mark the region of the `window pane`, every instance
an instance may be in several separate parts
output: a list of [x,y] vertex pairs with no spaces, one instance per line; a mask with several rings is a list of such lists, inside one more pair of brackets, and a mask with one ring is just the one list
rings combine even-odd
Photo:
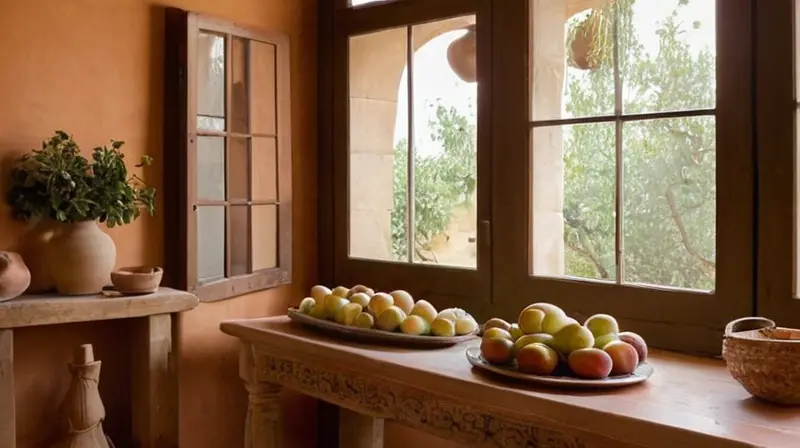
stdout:
[[[225,41],[224,37],[200,31],[198,39],[197,110],[200,116],[220,118],[225,119]],[[199,125],[204,123],[198,120]]]
[[[414,58],[413,63],[413,139],[414,145],[413,182],[414,244],[412,253],[414,262],[476,268],[477,263],[477,113],[476,48],[475,17],[470,16],[429,23],[413,27]],[[408,120],[407,98],[398,98],[398,120]],[[396,150],[396,162],[407,163],[408,154]],[[404,215],[406,207],[398,207],[395,213]],[[398,240],[394,246],[404,246],[408,241]]]
[[236,37],[232,38],[231,72],[232,82],[230,94],[231,98],[230,127],[232,132],[243,133],[249,133],[249,109],[248,84],[248,40]]
[[[349,161],[349,253],[350,257],[384,260],[407,260],[404,245],[407,239],[405,217],[407,165],[403,158],[407,151],[408,131],[407,106],[407,84],[403,75],[406,64],[407,28],[399,28],[349,38],[349,112],[350,116]],[[406,106],[399,106],[401,100]]]
[[[574,2],[566,0],[530,0],[530,16],[532,32],[531,51],[531,95],[532,119],[536,121],[573,117],[581,117],[613,114],[615,108],[613,60],[613,6],[608,6],[595,10],[586,8],[587,2]],[[588,97],[582,92],[593,91],[594,96]]]
[[614,122],[565,126],[543,127],[534,128],[532,134],[533,155],[532,181],[532,266],[534,275],[549,276],[568,276],[602,280],[616,280],[615,243],[616,234],[615,213],[616,159]]
[[204,116],[197,116],[198,130],[213,131],[217,131],[221,132],[225,131],[225,120],[221,118],[217,118]]
[[277,126],[276,117],[276,50],[274,45],[256,41],[250,41],[249,46],[250,62],[251,126],[253,133],[275,135]]
[[197,200],[215,200],[220,201],[225,200],[225,157],[224,138],[220,137],[210,137],[198,136],[196,148],[197,170],[196,178],[197,184]]
[[710,290],[714,288],[715,275],[716,221],[716,138],[714,117],[686,117],[626,123],[623,129],[623,181],[624,191],[623,226],[624,282],[641,283],[665,286]]
[[234,276],[246,274],[249,270],[249,221],[249,206],[243,205],[233,206],[229,207],[230,217],[230,225],[231,251],[230,249],[231,263],[229,276]]
[[277,169],[277,143],[275,138],[269,138],[253,137],[251,141],[252,178],[251,182],[252,199],[255,201],[274,201],[278,199],[277,182],[278,178]]
[[225,206],[197,206],[197,259],[198,281],[206,282],[224,278],[225,274]]
[[251,241],[252,241],[251,251],[253,271],[276,267],[278,264],[278,206],[274,205],[257,205],[251,207],[252,231]]
[[391,0],[350,0],[350,4],[351,6],[355,6],[366,5],[376,3],[384,3]]
[[249,197],[250,170],[249,149],[249,140],[246,138],[228,138],[228,158],[229,168],[228,173],[229,201],[234,202],[248,201]]
[[623,88],[622,93],[625,113],[658,112],[710,108],[714,108],[716,103],[716,0],[639,0],[634,2],[628,1],[617,1],[619,19],[620,69]]

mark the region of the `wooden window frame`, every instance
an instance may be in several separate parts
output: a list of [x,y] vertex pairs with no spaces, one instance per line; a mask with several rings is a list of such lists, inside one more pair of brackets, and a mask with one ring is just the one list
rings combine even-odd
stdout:
[[[461,285],[453,286],[444,281],[441,268],[421,265],[413,278],[398,272],[410,265],[348,259],[347,182],[339,182],[342,186],[320,184],[320,271],[322,281],[333,284],[372,283],[426,292],[434,291],[443,296],[436,306],[462,306],[481,319],[497,316],[514,320],[523,305],[538,301],[555,302],[577,317],[603,312],[616,315],[624,328],[644,334],[652,346],[696,353],[719,354],[723,326],[732,319],[754,314],[756,283],[756,200],[762,200],[762,192],[756,193],[756,166],[755,143],[764,144],[763,132],[755,130],[755,85],[765,81],[756,79],[755,0],[721,0],[717,2],[717,118],[717,148],[721,148],[717,168],[717,270],[715,291],[697,292],[659,287],[611,284],[568,278],[537,277],[530,274],[530,197],[517,192],[530,191],[531,125],[530,96],[519,92],[530,92],[530,22],[529,4],[526,0],[480,1],[473,7],[485,20],[478,20],[479,77],[482,83],[479,110],[492,124],[478,133],[489,142],[479,142],[479,180],[492,184],[483,198],[488,223],[489,267],[479,267],[489,287],[478,296],[461,294]],[[347,65],[334,56],[346,54],[347,36],[444,18],[442,11],[471,11],[461,1],[399,0],[348,8],[347,0],[336,0],[333,5],[320,6],[320,16],[328,19],[320,25],[320,173],[346,173],[347,147],[347,94]],[[767,57],[759,47],[759,63]],[[770,176],[762,175],[758,182],[759,187]],[[492,150],[481,153],[481,143]],[[759,245],[765,235],[759,232]],[[777,164],[786,162],[786,154]],[[449,286],[453,295],[447,298]]]
[[800,327],[800,302],[797,298],[797,212],[799,195],[797,162],[799,155],[797,149],[798,134],[797,118],[798,104],[797,77],[800,64],[797,41],[800,36],[798,26],[798,5],[792,0],[773,0],[757,2],[756,27],[756,76],[757,80],[756,117],[758,183],[757,188],[758,211],[757,314],[773,319],[783,326]]
[[[217,301],[271,288],[290,283],[292,276],[292,180],[290,62],[288,36],[257,30],[208,16],[168,7],[165,12],[164,143],[165,173],[174,173],[165,177],[165,223],[167,282],[174,287],[195,293],[203,301]],[[196,172],[197,108],[196,66],[197,62],[196,43],[200,30],[226,35],[226,117],[230,118],[230,38],[235,37],[268,43],[276,47],[276,134],[269,137],[276,139],[277,200],[268,205],[277,205],[277,266],[198,285],[197,272]],[[225,251],[226,276],[230,271],[230,247],[229,214],[226,210]],[[237,133],[225,132],[219,136],[237,137]],[[228,151],[226,147],[226,186],[228,182],[227,169]],[[244,206],[260,205],[248,200]],[[248,220],[248,228],[252,234],[252,221]],[[248,254],[248,265],[252,260],[252,254]]]
[[[476,16],[476,34],[490,35],[490,0],[416,0],[383,2],[356,8],[347,8],[347,0],[337,0],[334,4],[320,7],[320,18],[330,17],[329,23],[321,22],[321,28],[331,34],[320,36],[320,158],[320,172],[349,173],[349,94],[348,61],[349,38],[387,29],[405,27],[470,15]],[[489,261],[489,225],[479,226],[477,267],[472,269],[349,258],[349,182],[319,183],[320,205],[320,270],[322,279],[328,278],[342,284],[367,283],[382,290],[407,289],[419,299],[424,298],[441,306],[458,306],[464,302],[488,304],[491,269]],[[480,149],[490,147],[491,130],[489,103],[491,83],[479,86],[478,103],[478,222],[488,223],[491,170],[491,153]],[[490,79],[488,39],[478,40],[478,72],[481,79]]]

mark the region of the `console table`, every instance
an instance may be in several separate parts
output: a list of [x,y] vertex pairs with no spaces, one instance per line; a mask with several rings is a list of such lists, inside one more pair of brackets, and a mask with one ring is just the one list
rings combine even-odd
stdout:
[[99,295],[74,297],[49,295],[24,296],[0,304],[0,448],[14,448],[16,444],[14,389],[14,373],[13,336],[14,328],[69,323],[129,318],[137,318],[132,353],[133,380],[132,409],[134,440],[136,446],[147,448],[178,448],[177,379],[172,341],[176,313],[194,308],[198,305],[197,297],[187,292],[161,287],[158,292],[142,296],[106,297]]
[[663,448],[686,447],[722,448],[755,447],[796,447],[800,442],[800,409],[775,407],[752,398],[729,376],[722,361],[654,351],[649,362],[655,367],[655,374],[644,384],[621,389],[601,391],[558,391],[505,381],[472,368],[464,357],[465,348],[479,343],[478,339],[451,348],[414,350],[340,341],[295,324],[283,316],[279,317],[222,322],[220,330],[241,340],[240,375],[249,394],[245,447],[274,448],[282,446],[279,394],[282,386],[340,406],[339,446],[349,448],[381,447],[383,443],[383,420],[387,419],[470,446],[565,448]]

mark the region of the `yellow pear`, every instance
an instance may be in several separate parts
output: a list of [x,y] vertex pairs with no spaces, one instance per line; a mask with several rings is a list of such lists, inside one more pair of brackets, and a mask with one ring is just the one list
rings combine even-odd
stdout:
[[381,330],[391,332],[395,331],[400,326],[407,316],[403,310],[396,306],[390,306],[380,314],[376,322],[376,327]]
[[339,308],[335,317],[336,322],[345,325],[351,325],[355,319],[357,315],[361,313],[362,309],[361,305],[354,303],[349,303]]
[[333,292],[325,286],[321,285],[317,285],[312,287],[310,293],[311,297],[315,299],[317,303],[324,301],[325,297],[331,294]]
[[431,333],[435,336],[446,337],[450,337],[455,335],[455,321],[440,317],[438,317],[431,323]]
[[561,329],[553,336],[553,340],[549,345],[558,352],[564,355],[568,355],[572,352],[581,349],[593,347],[596,341],[590,330],[575,321],[569,323]]
[[349,289],[343,286],[337,286],[332,292],[332,294],[336,295],[343,298],[347,298],[349,291]]
[[379,317],[385,310],[394,305],[394,300],[392,296],[388,294],[384,293],[377,293],[371,297],[368,308],[372,311],[373,316]]
[[525,334],[534,334],[542,332],[542,327],[543,321],[546,316],[545,312],[539,309],[531,308],[521,312],[518,323],[520,330]]
[[340,308],[349,303],[348,300],[340,296],[333,294],[329,294],[331,295],[326,296],[324,304],[328,312],[329,316],[334,317]]
[[404,320],[400,326],[401,332],[405,334],[418,335],[423,335],[429,333],[430,329],[430,325],[425,319],[420,316],[416,315],[411,315]]
[[309,314],[309,313],[316,303],[315,299],[311,297],[305,297],[301,302],[298,307],[299,312],[303,314]]
[[349,299],[352,303],[356,303],[360,304],[364,309],[369,305],[370,301],[370,296],[362,292],[358,292],[360,293],[351,294]]
[[424,300],[419,300],[414,306],[409,314],[412,315],[417,315],[421,317],[431,324],[437,316],[437,312],[435,308],[428,301]]
[[403,290],[397,290],[390,293],[394,301],[394,305],[400,308],[407,314],[411,313],[415,303],[413,297],[407,292]]
[[373,328],[374,324],[374,319],[372,315],[365,312],[361,312],[356,316],[352,325],[356,327],[367,329]]

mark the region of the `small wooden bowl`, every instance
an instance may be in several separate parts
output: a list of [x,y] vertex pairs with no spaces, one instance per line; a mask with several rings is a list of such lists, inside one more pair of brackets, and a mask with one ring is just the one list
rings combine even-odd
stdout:
[[162,268],[150,266],[139,266],[137,267],[125,267],[111,273],[111,281],[117,291],[122,294],[140,294],[153,293],[157,291],[161,282],[163,274]]
[[800,330],[787,328],[777,327],[774,321],[765,318],[752,317],[734,320],[726,326],[723,342],[723,355],[730,373],[750,394],[763,400],[782,405],[800,405]]

